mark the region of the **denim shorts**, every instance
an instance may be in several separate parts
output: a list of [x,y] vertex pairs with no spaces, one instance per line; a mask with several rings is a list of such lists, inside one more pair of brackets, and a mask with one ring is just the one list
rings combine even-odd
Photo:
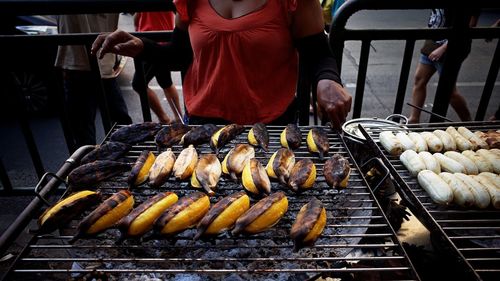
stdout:
[[443,66],[443,63],[439,61],[432,61],[428,58],[429,57],[423,54],[420,54],[420,58],[419,62],[422,64],[429,65],[431,65],[437,70],[440,75],[442,70]]

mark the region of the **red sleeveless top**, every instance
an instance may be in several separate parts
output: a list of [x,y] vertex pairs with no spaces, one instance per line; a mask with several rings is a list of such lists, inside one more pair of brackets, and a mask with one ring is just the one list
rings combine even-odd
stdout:
[[288,17],[288,13],[296,8],[296,0],[269,0],[260,8],[246,15],[232,19],[223,18],[213,8],[208,0],[175,0],[175,4],[182,21],[189,23],[189,33],[194,55],[192,64],[186,74],[183,85],[184,98],[189,115],[214,118],[221,118],[231,122],[242,124],[252,124],[256,122],[268,123],[282,115],[291,103],[295,95],[298,69],[298,56],[293,44]]

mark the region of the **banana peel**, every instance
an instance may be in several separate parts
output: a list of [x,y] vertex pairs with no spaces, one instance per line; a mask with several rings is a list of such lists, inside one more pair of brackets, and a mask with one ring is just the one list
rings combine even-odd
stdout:
[[120,158],[126,154],[130,150],[132,146],[128,144],[119,142],[107,142],[102,145],[97,145],[95,149],[94,149],[84,156],[80,162],[81,164],[85,164],[93,162],[97,160],[116,160]]
[[238,192],[225,197],[215,204],[208,212],[198,224],[197,229],[197,233],[194,239],[196,240],[203,236],[212,236],[217,235],[232,227],[238,218],[250,208],[250,198],[243,192]]
[[148,180],[149,178],[149,185],[152,187],[157,188],[164,184],[168,179],[173,169],[174,164],[176,159],[175,155],[170,148],[157,156],[153,165],[149,171]]
[[145,122],[143,123],[133,124],[122,127],[112,133],[110,137],[110,141],[113,141],[125,143],[131,145],[142,142],[155,136],[156,134],[162,127],[161,123],[151,122]]
[[192,174],[191,179],[191,186],[195,188],[202,188],[206,191],[209,196],[215,195],[215,190],[217,186],[219,180],[222,173],[221,164],[219,160],[215,154],[206,154],[201,156],[196,165],[196,167]]
[[294,248],[296,252],[301,248],[308,246],[312,246],[319,237],[323,231],[326,224],[326,217],[327,219],[326,211],[324,207],[322,202],[316,198],[312,198],[308,203],[301,208],[291,229],[290,235],[294,243]]
[[181,123],[174,123],[163,128],[156,134],[155,141],[158,147],[158,148],[169,147],[179,143],[181,139],[185,134],[191,130],[190,127]]
[[341,189],[346,188],[347,186],[351,171],[350,165],[348,160],[342,156],[338,154],[333,154],[325,163],[323,169],[323,173],[326,181],[329,186]]
[[267,194],[271,194],[271,185],[269,177],[264,167],[257,158],[251,158],[244,168],[242,174],[242,184],[245,189],[249,192],[254,195],[259,195],[263,193]]
[[269,140],[269,133],[268,133],[266,125],[263,123],[256,123],[249,131],[247,136],[249,144],[250,144],[257,147],[261,147],[264,151],[268,152]]
[[319,155],[320,160],[323,160],[325,155],[328,153],[329,149],[329,142],[327,133],[324,130],[320,128],[312,128],[308,133],[307,138],[307,142],[308,150],[312,153],[318,153]]
[[193,145],[189,145],[189,147],[185,148],[181,152],[178,156],[174,164],[173,171],[175,178],[179,180],[184,180],[190,177],[194,170],[198,161],[198,154],[195,149]]
[[211,137],[218,129],[216,125],[212,124],[204,124],[204,125],[196,127],[195,127],[185,134],[182,137],[179,143],[186,147],[190,145],[194,145],[195,146],[200,145],[205,143],[209,143]]
[[271,156],[266,166],[266,172],[270,178],[278,179],[280,183],[286,185],[291,171],[295,163],[295,156],[293,152],[289,149],[285,148],[280,148]]
[[145,150],[141,152],[141,153],[134,165],[130,173],[127,181],[130,187],[138,186],[147,181],[149,175],[149,171],[154,163],[155,161],[155,155],[151,151]]
[[312,188],[316,179],[316,167],[312,160],[306,158],[300,160],[296,162],[290,173],[290,176],[288,182],[288,186],[293,190],[291,191],[297,192],[305,190]]
[[288,210],[288,200],[285,194],[281,191],[272,194],[262,199],[254,205],[247,211],[243,215],[238,218],[232,231],[232,235],[247,234],[254,234],[266,231],[278,223]]
[[288,124],[285,128],[280,135],[280,142],[282,146],[282,147],[287,148],[293,150],[297,149],[300,147],[302,139],[301,131],[300,130],[296,124]]
[[228,143],[245,130],[245,127],[241,125],[235,124],[230,124],[220,129],[214,133],[211,137],[210,142],[210,146],[216,154],[218,154],[220,149],[225,145]]
[[74,169],[68,176],[68,184],[74,189],[80,190],[83,188],[88,188],[94,186],[100,182],[111,178],[131,169],[131,165],[127,163],[120,162],[108,160],[98,160],[93,162],[82,165]]

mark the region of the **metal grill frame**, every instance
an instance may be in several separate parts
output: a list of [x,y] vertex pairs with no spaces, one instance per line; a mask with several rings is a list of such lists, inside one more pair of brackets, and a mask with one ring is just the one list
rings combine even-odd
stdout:
[[[432,201],[425,191],[420,187],[415,177],[412,177],[397,156],[391,155],[374,139],[378,139],[378,134],[384,130],[380,128],[371,128],[369,133],[363,126],[359,125],[360,130],[366,139],[366,144],[371,152],[375,153],[376,157],[380,157],[396,181],[396,187],[403,201],[430,232],[437,245],[444,254],[450,257],[456,262],[458,269],[463,271],[468,280],[487,280],[491,277],[500,276],[500,268],[492,269],[479,268],[473,263],[493,261],[500,262],[500,248],[488,248],[482,247],[472,240],[477,239],[500,239],[500,235],[460,235],[451,231],[477,229],[479,225],[485,224],[484,228],[500,230],[500,219],[491,219],[490,217],[500,218],[500,210],[489,208],[485,210],[471,209],[466,210],[457,208],[452,209],[440,207]],[[500,129],[500,122],[450,122],[446,123],[426,123],[405,125],[408,132],[432,131],[438,129],[445,129],[449,126],[458,127],[463,125],[472,131],[481,130]],[[474,253],[485,253],[485,256],[473,256]],[[458,216],[453,219],[443,219],[451,215]],[[467,247],[466,244],[477,245]],[[406,130],[402,126],[400,130]],[[473,220],[466,217],[473,217]],[[395,130],[391,128],[386,130]],[[453,224],[457,226],[449,226]]]
[[[113,274],[134,273],[187,273],[216,274],[260,272],[265,273],[273,272],[300,273],[314,273],[318,276],[325,274],[349,274],[359,272],[388,272],[392,271],[406,273],[408,280],[420,280],[404,249],[400,243],[374,195],[368,185],[351,153],[347,148],[343,138],[336,133],[329,132],[330,147],[338,148],[340,154],[349,159],[353,170],[349,182],[349,188],[356,188],[365,194],[373,212],[365,219],[369,219],[368,224],[354,224],[350,223],[346,225],[331,223],[332,217],[327,224],[331,227],[347,227],[366,228],[367,231],[375,229],[375,233],[369,233],[355,234],[354,236],[364,239],[379,238],[384,237],[387,241],[383,243],[359,244],[316,244],[315,248],[326,248],[391,249],[398,255],[390,256],[366,257],[304,257],[300,258],[281,257],[279,261],[288,262],[316,262],[317,268],[285,268],[241,269],[209,269],[191,270],[183,268],[175,269],[149,268],[121,269],[113,268],[101,269],[97,271]],[[32,250],[46,248],[43,244],[39,244],[40,240],[49,238],[54,239],[69,239],[73,236],[33,235],[22,251],[16,258],[8,272],[3,278],[9,279],[15,276],[25,276],[20,272],[29,274],[86,273],[94,272],[94,269],[61,269],[19,268],[23,263],[38,262],[44,263],[51,262],[72,262],[76,261],[85,262],[118,262],[139,261],[147,263],[152,262],[196,262],[197,259],[184,257],[170,258],[146,258],[136,257],[130,258],[100,257],[61,258],[55,257],[42,258],[29,256]],[[383,263],[391,260],[401,261],[401,266],[381,266],[336,268],[338,267],[322,268],[318,267],[318,261],[343,262],[373,261],[375,263]],[[133,149],[126,155],[133,162],[144,148],[156,152],[156,146],[153,141],[146,141],[145,143],[134,145]],[[280,126],[268,126],[271,143],[270,147],[279,148],[279,135],[284,127]],[[303,140],[300,150],[294,151],[297,160],[303,158],[312,156],[306,151],[305,136],[311,127],[300,127],[303,136]],[[295,215],[299,208],[308,201],[293,202],[291,192],[286,192],[290,202],[288,213]],[[225,147],[232,147],[236,143],[246,143],[246,135],[250,127],[246,125],[246,130]],[[52,248],[61,249],[84,248],[92,248],[97,246],[85,245],[53,245]],[[266,161],[276,149],[270,149],[269,153],[256,153],[256,157],[266,164],[259,155],[265,155]],[[276,260],[276,258],[257,257],[259,258],[248,258],[247,261],[263,261]],[[231,262],[231,258],[223,257],[210,262]],[[206,143],[198,151],[202,154],[207,151],[211,151]],[[319,172],[324,164],[318,162],[318,157],[313,158]],[[290,238],[284,237],[283,241],[288,241],[285,247],[293,248]],[[110,248],[123,247],[109,244],[98,247],[103,248]],[[104,142],[109,139],[109,135],[121,126],[115,126],[106,137]],[[266,237],[265,233],[251,236],[251,240],[262,236]],[[144,249],[139,245],[129,245],[128,248]],[[181,151],[174,146],[173,150],[177,153]],[[317,185],[320,177],[323,173],[318,173]],[[74,161],[78,162],[84,154]],[[273,188],[276,192],[276,187],[273,183]],[[351,217],[350,219],[364,219]],[[282,243],[276,247],[283,247]],[[63,178],[67,175],[58,175]],[[185,236],[180,239],[189,239]]]

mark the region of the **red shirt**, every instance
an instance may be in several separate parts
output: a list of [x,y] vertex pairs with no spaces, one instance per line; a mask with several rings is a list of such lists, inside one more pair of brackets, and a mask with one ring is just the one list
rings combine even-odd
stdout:
[[208,0],[175,0],[177,10],[182,20],[189,23],[189,32],[194,55],[193,62],[186,74],[183,85],[184,97],[188,113],[195,116],[218,118],[241,124],[252,124],[256,122],[270,122],[282,115],[291,103],[295,95],[298,69],[298,56],[293,44],[288,14],[295,6],[295,0],[269,0],[260,8],[246,15],[232,19],[223,18],[213,8]]
[[175,14],[172,12],[140,12],[136,14],[137,27],[136,31],[140,32],[145,31],[154,31],[173,30],[175,25]]

